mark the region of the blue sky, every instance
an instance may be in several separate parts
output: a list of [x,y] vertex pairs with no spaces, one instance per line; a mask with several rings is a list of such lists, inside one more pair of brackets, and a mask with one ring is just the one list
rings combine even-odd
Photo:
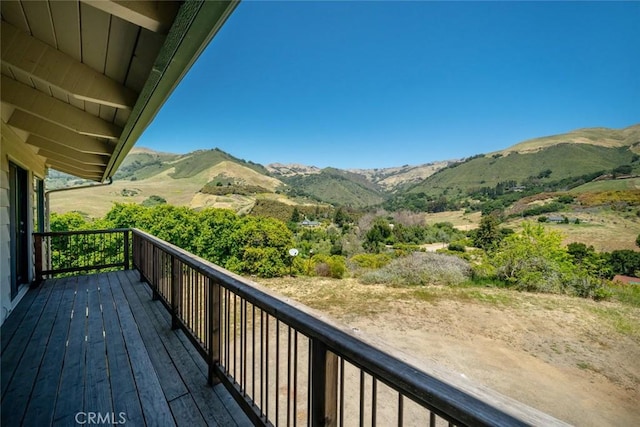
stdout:
[[299,163],[321,167],[356,168],[388,167],[459,158],[503,149],[523,140],[589,127],[621,128],[640,122],[640,2],[273,2],[245,1],[239,5],[136,145],[176,153],[217,147],[239,158],[258,163]]

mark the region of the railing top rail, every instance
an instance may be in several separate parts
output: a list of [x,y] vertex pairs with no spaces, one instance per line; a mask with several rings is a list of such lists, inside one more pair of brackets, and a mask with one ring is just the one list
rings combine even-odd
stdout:
[[70,235],[76,235],[99,234],[105,234],[124,233],[132,230],[128,228],[117,228],[115,229],[86,230],[64,231],[40,232],[34,232],[33,234],[37,236],[50,237]]
[[[456,419],[460,425],[567,425],[544,413],[495,393],[491,394],[479,389],[472,391],[473,395],[449,383],[439,379],[393,356],[337,327],[317,318],[314,314],[279,298],[267,291],[261,290],[261,286],[211,263],[180,248],[138,229],[133,229],[133,234],[149,241],[170,255],[179,259],[182,263],[211,278],[246,300],[311,338],[325,344],[331,351],[377,377],[391,387],[399,391],[419,403],[432,408],[448,418]],[[496,406],[486,403],[485,400],[491,401]]]

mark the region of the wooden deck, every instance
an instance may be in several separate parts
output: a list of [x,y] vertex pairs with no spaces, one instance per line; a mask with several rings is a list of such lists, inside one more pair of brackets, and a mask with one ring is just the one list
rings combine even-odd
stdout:
[[240,426],[252,425],[221,383],[213,387],[207,386],[207,365],[181,331],[172,331],[170,315],[159,301],[152,301],[149,286],[138,281],[138,275],[134,270],[109,273],[47,280],[38,289],[30,290],[2,326],[1,335],[1,423],[2,427],[93,424],[127,424],[133,426],[209,425]]

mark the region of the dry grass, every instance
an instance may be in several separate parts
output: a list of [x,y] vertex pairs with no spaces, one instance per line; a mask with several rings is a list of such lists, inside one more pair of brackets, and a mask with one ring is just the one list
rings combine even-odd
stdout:
[[427,286],[423,287],[393,287],[359,284],[355,279],[335,280],[312,278],[283,278],[258,281],[270,289],[326,313],[357,331],[422,361],[425,369],[440,366],[575,425],[593,426],[608,425],[633,425],[640,417],[640,363],[640,308],[614,301],[599,302],[559,295],[531,294],[496,288]]
[[[596,209],[591,212],[587,211],[578,213],[562,213],[572,220],[577,217],[581,224],[564,224],[544,223],[544,228],[561,232],[564,236],[563,243],[568,244],[574,242],[584,243],[588,246],[592,246],[598,251],[604,251],[608,252],[621,249],[638,250],[635,241],[640,231],[640,217],[631,213],[623,214],[618,212]],[[503,225],[517,231],[521,229],[523,219],[517,218],[509,221]],[[527,221],[535,221],[535,218],[528,218]]]

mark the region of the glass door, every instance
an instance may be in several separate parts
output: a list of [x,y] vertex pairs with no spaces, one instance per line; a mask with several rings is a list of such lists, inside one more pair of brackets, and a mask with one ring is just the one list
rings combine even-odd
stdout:
[[28,225],[28,176],[27,171],[10,162],[9,167],[10,225],[10,234],[11,240],[10,244],[11,258],[11,298],[13,299],[18,293],[19,286],[28,282],[28,258],[29,254]]

